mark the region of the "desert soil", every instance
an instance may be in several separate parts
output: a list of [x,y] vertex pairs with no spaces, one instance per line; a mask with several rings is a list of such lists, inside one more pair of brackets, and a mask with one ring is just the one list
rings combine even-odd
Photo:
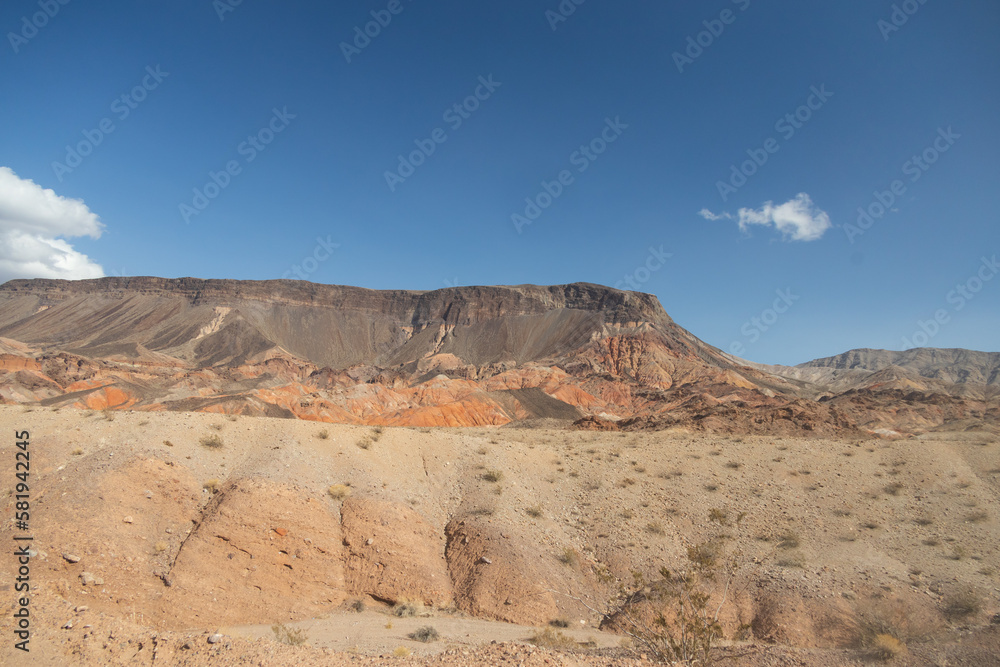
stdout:
[[[31,560],[32,653],[13,649],[16,562],[6,545],[0,566],[4,611],[0,624],[0,662],[6,665],[119,664],[330,664],[577,665],[644,664],[598,613],[636,570],[653,579],[661,566],[680,567],[688,547],[712,540],[738,562],[738,593],[727,599],[722,624],[738,640],[722,650],[738,665],[852,665],[872,662],[864,636],[875,618],[905,642],[893,665],[994,665],[1000,652],[998,626],[991,623],[998,611],[1000,436],[984,428],[935,432],[908,439],[822,439],[711,435],[678,429],[655,432],[585,432],[559,428],[385,429],[191,413],[59,410],[0,406],[0,487],[6,491],[0,541],[13,545],[15,431],[31,431],[31,526],[36,554]],[[563,647],[539,649],[526,641],[554,621],[567,624]],[[270,627],[279,623],[306,636],[302,647],[277,642]],[[430,624],[442,637],[429,645],[410,640],[407,634]],[[415,617],[393,615],[403,602],[418,610]]]

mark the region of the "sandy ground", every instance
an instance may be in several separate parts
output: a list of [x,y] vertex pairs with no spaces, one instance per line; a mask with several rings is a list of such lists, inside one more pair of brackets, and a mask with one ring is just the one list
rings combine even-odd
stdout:
[[[382,429],[207,414],[73,411],[0,406],[0,488],[6,495],[0,541],[14,544],[15,431],[30,430],[33,541],[32,596],[37,603],[31,661],[11,647],[17,563],[6,546],[0,564],[2,604],[0,662],[10,664],[152,664],[152,634],[164,638],[158,653],[169,664],[215,664],[283,664],[292,650],[300,664],[329,664],[391,655],[398,648],[449,664],[491,664],[500,651],[527,652],[516,646],[554,619],[570,622],[567,635],[607,652],[621,643],[618,635],[599,631],[597,609],[635,569],[649,574],[684,557],[686,547],[720,536],[754,578],[744,605],[748,621],[760,618],[766,602],[777,599],[776,636],[800,648],[765,648],[755,636],[753,653],[739,664],[855,664],[861,654],[846,644],[851,623],[829,632],[824,609],[848,612],[889,605],[906,611],[910,649],[899,664],[931,664],[949,654],[952,664],[992,664],[980,656],[995,655],[989,619],[1000,610],[998,494],[1000,490],[1000,437],[983,429],[934,433],[903,440],[834,440],[703,435],[679,431],[647,433],[598,433],[548,429]],[[475,561],[464,570],[445,557],[445,533],[471,527],[481,532],[498,577],[467,588],[446,580],[487,568]],[[431,581],[446,602],[428,618],[393,618],[385,599],[403,591],[407,581]],[[976,613],[956,621],[940,614],[951,598],[968,588],[977,596]],[[275,643],[271,624],[305,629],[309,650]],[[363,516],[358,529],[345,522],[347,502],[384,502],[385,512]],[[406,634],[423,625],[433,625],[443,638],[429,645],[409,640]],[[570,653],[565,664],[606,664],[625,657]],[[125,642],[145,647],[132,654],[105,637],[117,627]],[[391,541],[417,522],[422,542]],[[526,663],[563,660],[564,653],[536,652]],[[327,492],[333,485],[348,485],[350,497],[337,499]],[[217,631],[226,637],[227,650],[204,639]],[[920,634],[936,638],[943,654],[920,642]],[[348,611],[354,599],[366,599],[367,612]],[[537,583],[536,599],[528,605],[521,594]],[[363,593],[375,575],[382,577],[373,596]],[[406,558],[430,553],[426,569]],[[214,435],[223,443],[216,449],[201,443]],[[215,516],[205,512],[222,497],[225,501]],[[103,581],[83,586],[83,571]],[[303,552],[281,546],[293,537]],[[529,622],[499,623],[504,614]]]

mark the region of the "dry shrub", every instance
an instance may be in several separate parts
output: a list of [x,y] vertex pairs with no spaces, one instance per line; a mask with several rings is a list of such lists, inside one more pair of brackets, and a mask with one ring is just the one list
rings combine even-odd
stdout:
[[964,621],[979,614],[982,609],[982,600],[980,595],[974,589],[967,587],[953,592],[947,595],[944,601],[943,613],[948,620],[953,622]]
[[327,489],[327,493],[335,500],[342,500],[351,494],[351,489],[348,485],[342,484],[336,484],[331,486]]
[[202,437],[199,441],[201,445],[211,449],[218,449],[223,447],[223,442],[221,438],[217,433]]
[[873,637],[871,648],[871,653],[874,658],[885,661],[891,660],[906,652],[906,647],[904,643],[894,636],[886,634],[880,634]]
[[564,649],[576,647],[576,642],[571,638],[558,631],[549,628],[545,628],[534,635],[528,638],[528,642],[536,646],[553,649]]
[[299,646],[305,644],[308,638],[305,630],[290,628],[280,623],[271,627],[275,637],[276,641],[293,646]]
[[438,631],[432,626],[424,626],[409,634],[408,637],[413,640],[425,643],[436,641],[440,638]]

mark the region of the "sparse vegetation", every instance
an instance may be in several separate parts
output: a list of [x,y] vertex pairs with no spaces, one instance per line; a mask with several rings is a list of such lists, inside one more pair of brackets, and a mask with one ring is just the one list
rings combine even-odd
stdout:
[[283,624],[279,623],[271,627],[273,633],[274,633],[276,641],[293,646],[297,646],[304,645],[308,638],[306,631],[300,628],[290,628]]
[[481,477],[484,481],[493,483],[497,483],[501,482],[504,478],[504,473],[499,470],[491,469],[482,474]]
[[417,601],[413,602],[405,601],[401,601],[392,607],[391,611],[394,616],[401,617],[418,617],[427,615],[425,608],[422,602]]
[[71,453],[72,455],[76,456],[80,456],[84,453],[83,449],[78,447],[74,449]]
[[115,416],[113,411],[109,408],[102,411],[102,415],[105,420],[111,422],[109,421],[114,421]]
[[567,547],[557,556],[557,560],[564,565],[571,566],[575,565],[579,557],[578,553],[574,549]]
[[665,530],[662,524],[656,521],[648,522],[645,528],[646,532],[655,535],[665,535]]
[[318,439],[325,440],[329,438],[329,431],[326,429],[322,429],[316,434]]
[[217,493],[219,490],[220,481],[215,478],[207,480],[203,484],[203,488],[213,493]]
[[155,544],[154,549],[154,554],[158,554],[162,553],[168,549],[168,545],[165,541],[160,541]]
[[525,510],[526,514],[533,518],[539,518],[543,516],[543,509],[539,504],[534,506],[530,507]]
[[351,494],[351,489],[349,485],[343,484],[336,484],[330,486],[327,490],[328,495],[335,500],[341,500],[347,497]]
[[576,646],[576,642],[562,633],[551,628],[545,628],[527,639],[528,642],[538,647],[558,650],[572,648]]
[[403,646],[398,646],[400,647],[395,648],[393,652],[393,656],[399,658],[403,658],[411,656],[411,651],[407,648]]
[[974,589],[967,587],[956,591],[946,596],[944,601],[944,605],[942,610],[947,619],[953,622],[966,620],[978,614],[982,608],[982,601],[980,596]]
[[888,494],[893,496],[897,496],[901,495],[906,486],[901,483],[895,482],[884,487],[884,491]]
[[202,437],[199,441],[202,446],[212,449],[219,449],[224,446],[222,439],[218,434],[212,434],[207,436]]
[[878,660],[887,661],[891,660],[901,655],[906,652],[905,644],[897,638],[888,634],[878,634],[872,639],[871,646],[871,653],[874,658]]
[[789,531],[781,535],[777,544],[779,548],[788,550],[796,548],[800,546],[800,539],[797,533]]
[[[677,572],[661,567],[659,581],[647,582],[641,573],[635,573],[633,585],[620,594],[615,616],[625,624],[622,628],[625,635],[631,639],[631,651],[644,653],[659,662],[692,666],[708,666],[713,664],[713,648],[722,635],[722,627],[719,621],[722,604],[729,595],[735,572],[735,563],[720,564],[720,546],[716,541],[688,548],[688,568]],[[644,600],[652,602],[661,608],[651,623],[631,611],[634,604]]]
[[440,638],[438,631],[432,626],[424,626],[409,634],[408,637],[413,640],[425,643],[436,641]]

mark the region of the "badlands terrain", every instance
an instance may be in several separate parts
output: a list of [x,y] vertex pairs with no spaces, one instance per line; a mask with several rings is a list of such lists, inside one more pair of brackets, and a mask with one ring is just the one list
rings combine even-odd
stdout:
[[[1000,354],[961,350],[855,351],[793,367],[755,365],[709,346],[673,322],[653,296],[588,285],[456,288],[431,292],[383,292],[289,281],[258,282],[110,278],[91,281],[12,281],[0,287],[0,449],[5,497],[0,540],[14,544],[16,432],[31,432],[31,654],[14,649],[16,558],[0,558],[2,664],[276,664],[633,665],[653,656],[626,636],[629,618],[651,618],[651,602],[642,594],[620,597],[637,572],[653,583],[663,568],[685,569],[691,547],[708,548],[727,569],[725,594],[712,590],[725,638],[716,655],[736,665],[994,665],[1000,653],[998,495],[1000,488]],[[425,643],[409,636],[428,626],[439,638]]]

